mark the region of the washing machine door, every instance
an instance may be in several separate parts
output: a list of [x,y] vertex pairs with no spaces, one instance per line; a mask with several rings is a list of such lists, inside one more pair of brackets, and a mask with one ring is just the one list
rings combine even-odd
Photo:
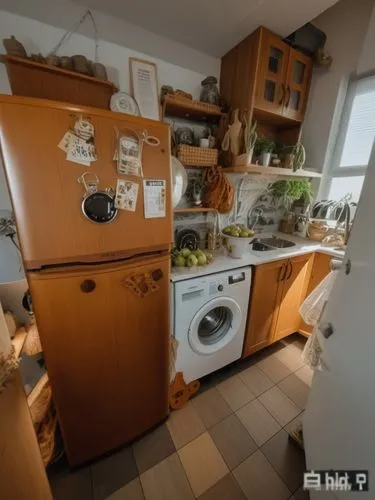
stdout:
[[218,297],[206,303],[196,314],[192,320],[188,331],[189,343],[193,351],[202,355],[209,355],[217,352],[221,350],[230,343],[238,332],[242,321],[242,312],[237,302],[231,298],[227,297]]

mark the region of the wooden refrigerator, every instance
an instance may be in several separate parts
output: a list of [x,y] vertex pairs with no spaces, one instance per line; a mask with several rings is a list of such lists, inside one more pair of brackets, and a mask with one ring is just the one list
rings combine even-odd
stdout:
[[[169,299],[169,253],[172,237],[170,150],[169,127],[163,123],[92,108],[81,108],[51,101],[5,96],[0,96],[0,137],[4,164],[16,220],[22,253],[58,415],[70,464],[77,465],[130,441],[165,419],[168,413]],[[138,185],[138,195],[131,210],[118,209],[114,216],[108,212],[108,196],[102,207],[104,194],[92,213],[100,218],[94,221],[86,215],[84,184],[78,181],[84,172],[89,172],[87,179],[97,179],[97,192],[108,193],[110,188],[116,189],[117,179],[124,179]],[[66,152],[58,147],[67,131],[72,130],[79,119],[90,121],[93,127],[96,159],[90,166],[68,161]],[[142,143],[142,163],[141,176],[129,176],[118,172],[114,155],[119,154],[118,137],[135,133]],[[144,180],[159,186],[164,212],[155,215],[146,211]],[[145,142],[144,138],[149,136],[155,138]]]

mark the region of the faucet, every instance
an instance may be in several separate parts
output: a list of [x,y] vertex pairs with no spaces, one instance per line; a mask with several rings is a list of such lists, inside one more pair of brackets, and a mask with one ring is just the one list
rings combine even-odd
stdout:
[[251,230],[255,227],[258,222],[259,218],[263,215],[263,210],[260,208],[255,208],[253,207],[249,209],[247,216],[247,225],[250,230]]

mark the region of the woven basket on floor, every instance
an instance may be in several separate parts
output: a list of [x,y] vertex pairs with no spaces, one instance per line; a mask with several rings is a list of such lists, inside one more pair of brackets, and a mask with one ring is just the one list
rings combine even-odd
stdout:
[[218,150],[209,148],[203,148],[185,145],[179,145],[177,149],[177,156],[180,161],[186,166],[216,166],[218,162]]

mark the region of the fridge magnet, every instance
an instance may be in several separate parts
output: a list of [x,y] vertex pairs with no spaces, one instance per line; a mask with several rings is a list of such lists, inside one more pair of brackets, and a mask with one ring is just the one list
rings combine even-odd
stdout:
[[96,161],[97,158],[94,141],[94,126],[88,118],[80,117],[75,123],[72,129],[66,132],[58,145],[59,148],[66,153],[66,160],[85,166],[90,166],[92,162]]
[[129,130],[121,132],[118,136],[117,153],[117,171],[121,174],[137,176],[143,176],[141,159],[143,143],[139,135],[135,131]]
[[143,298],[147,296],[151,293],[159,290],[159,286],[154,280],[152,272],[145,272],[147,273],[132,274],[128,276],[122,280],[122,286],[129,289],[138,295]]
[[157,65],[151,62],[134,58],[129,58],[131,87],[132,93],[134,98],[138,104],[139,110],[142,117],[149,118],[156,120],[160,120],[160,111],[158,90]]
[[139,184],[128,180],[118,179],[117,182],[115,201],[115,208],[135,212],[137,200]]
[[92,222],[97,223],[108,223],[113,221],[117,215],[117,210],[115,206],[114,190],[111,188],[107,188],[103,191],[98,190],[99,179],[96,175],[90,172],[85,172],[78,178],[78,182],[83,184],[85,192],[81,206],[82,211],[85,217]]
[[143,180],[144,200],[144,208],[145,218],[160,218],[166,216],[166,180]]

